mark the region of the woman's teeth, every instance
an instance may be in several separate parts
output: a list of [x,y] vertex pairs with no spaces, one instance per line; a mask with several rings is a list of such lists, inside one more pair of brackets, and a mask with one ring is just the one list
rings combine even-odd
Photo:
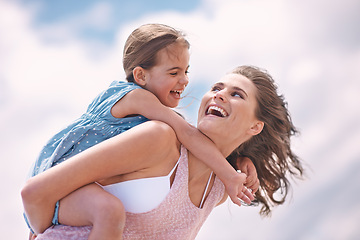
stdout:
[[228,116],[228,113],[223,109],[219,107],[215,106],[210,106],[207,111],[207,114],[210,114],[215,115],[220,117],[224,117]]

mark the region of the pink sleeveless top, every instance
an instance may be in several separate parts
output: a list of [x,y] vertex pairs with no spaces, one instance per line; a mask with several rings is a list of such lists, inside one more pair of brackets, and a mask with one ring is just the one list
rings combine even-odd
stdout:
[[[212,188],[201,210],[191,202],[188,192],[188,161],[187,150],[182,145],[178,168],[176,172],[174,181],[172,185],[169,193],[161,204],[153,210],[143,213],[126,213],[126,220],[123,239],[165,239],[169,240],[174,239],[194,239],[204,222],[211,212],[214,207],[219,203],[223,196],[225,190],[224,186],[220,180],[216,177]],[[39,240],[43,239],[80,240],[86,239],[91,229],[91,226],[81,227],[73,227],[61,225],[57,225],[47,229],[44,233],[35,238]]]

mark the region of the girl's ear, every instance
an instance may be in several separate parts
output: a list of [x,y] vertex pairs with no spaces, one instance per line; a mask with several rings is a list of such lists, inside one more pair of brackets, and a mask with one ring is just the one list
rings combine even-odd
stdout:
[[264,122],[260,121],[256,121],[253,126],[249,129],[249,133],[252,135],[255,135],[259,134],[262,130],[264,126]]
[[138,66],[133,69],[133,74],[135,83],[136,83],[140,86],[144,87],[146,84],[145,71],[142,67]]

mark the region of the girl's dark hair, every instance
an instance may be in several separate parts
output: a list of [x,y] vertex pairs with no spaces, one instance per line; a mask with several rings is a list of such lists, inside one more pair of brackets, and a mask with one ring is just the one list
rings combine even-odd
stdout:
[[257,107],[255,112],[257,119],[264,122],[264,127],[261,133],[252,137],[252,138],[241,145],[228,157],[228,161],[235,167],[239,156],[244,156],[250,158],[255,165],[260,183],[259,191],[256,192],[256,198],[255,203],[263,204],[259,214],[266,216],[270,214],[272,207],[283,204],[289,191],[290,184],[288,179],[289,175],[301,178],[304,171],[299,158],[292,150],[290,144],[290,137],[299,133],[293,124],[283,96],[277,94],[277,88],[271,76],[265,71],[253,66],[241,66],[234,69],[231,73],[243,75],[253,82],[257,89],[256,100],[257,98]]
[[181,32],[169,26],[161,24],[147,24],[141,26],[133,31],[129,36],[125,44],[123,52],[123,67],[125,71],[127,81],[132,82],[134,81],[133,73],[133,69],[138,66],[139,66],[145,69],[149,69],[156,65],[156,61],[157,53],[161,50],[174,43],[182,44],[189,49],[190,45],[189,42],[185,39],[185,35]]

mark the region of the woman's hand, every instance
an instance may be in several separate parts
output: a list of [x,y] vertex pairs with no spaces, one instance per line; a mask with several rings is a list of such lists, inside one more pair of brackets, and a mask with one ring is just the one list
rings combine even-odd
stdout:
[[251,189],[253,195],[255,195],[256,191],[258,191],[259,185],[259,180],[258,178],[256,169],[254,165],[250,159],[246,157],[238,157],[236,164],[239,170],[247,175],[244,185],[249,189]]

